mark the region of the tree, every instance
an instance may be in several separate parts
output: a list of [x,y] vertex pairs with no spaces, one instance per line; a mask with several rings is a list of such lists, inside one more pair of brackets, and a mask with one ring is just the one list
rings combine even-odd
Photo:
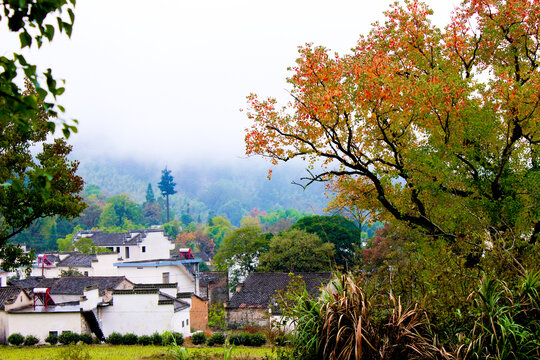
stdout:
[[89,238],[82,237],[82,238],[76,241],[73,245],[74,249],[79,252],[85,254],[93,254],[110,252],[112,250],[105,248],[94,245],[96,244]]
[[288,107],[278,111],[275,99],[259,100],[256,95],[249,95],[249,116],[254,123],[246,135],[247,153],[268,156],[274,163],[300,157],[313,166],[302,182],[304,186],[320,181],[328,182],[335,192],[335,200],[349,206],[371,210],[374,220],[401,222],[434,238],[442,238],[459,248],[466,246],[476,253],[482,252],[488,239],[493,248],[509,249],[524,241],[536,243],[540,235],[540,86],[538,34],[540,30],[540,3],[536,1],[464,1],[445,29],[436,28],[427,20],[431,12],[424,4],[412,0],[404,6],[394,5],[386,14],[387,22],[376,25],[367,36],[361,36],[351,55],[331,56],[326,48],[307,45],[299,50],[300,56],[289,81],[293,101]]
[[153,189],[150,183],[149,183],[147,188],[146,195],[146,203],[151,203],[155,202],[155,196],[153,190]]
[[229,271],[229,284],[233,289],[238,283],[242,279],[257,268],[259,256],[268,250],[269,242],[269,238],[268,234],[263,234],[259,228],[250,226],[233,230],[232,233],[225,238],[214,259],[215,264],[218,270],[223,271]]
[[[38,219],[56,215],[71,219],[77,216],[85,207],[82,197],[78,194],[83,188],[83,179],[76,175],[78,162],[67,159],[72,149],[62,137],[47,143],[47,138],[51,133],[49,117],[43,105],[38,104],[39,109],[32,112],[12,113],[6,98],[0,97],[0,257],[3,269],[8,270],[23,265],[29,265],[33,259],[32,253],[25,255],[19,247],[8,242],[9,239],[20,233]],[[25,96],[33,96],[35,101],[41,101],[32,85],[27,81],[26,85],[28,89]],[[20,126],[25,123],[25,131],[21,131]],[[34,153],[41,146],[41,151]]]
[[140,205],[136,203],[126,194],[114,196],[108,199],[105,207],[100,217],[100,226],[105,227],[118,227],[126,230],[130,230],[129,227],[140,226],[142,219],[142,211]]
[[330,243],[325,243],[315,234],[311,234],[301,230],[290,230],[277,235],[271,239],[268,252],[261,255],[258,270],[270,272],[306,272],[329,271],[334,257],[334,245]]
[[166,197],[167,217],[167,222],[170,222],[169,209],[169,195],[172,195],[178,192],[173,188],[177,185],[173,180],[173,176],[171,175],[171,171],[166,168],[162,171],[161,181],[157,184],[161,192],[162,196]]
[[209,223],[210,223],[206,230],[208,235],[212,238],[215,244],[216,250],[220,247],[223,240],[226,237],[231,233],[232,229],[231,223],[228,220],[221,216],[217,216],[210,219]]
[[354,223],[340,215],[334,215],[332,216],[310,216],[299,219],[290,229],[296,229],[303,230],[309,233],[317,234],[321,240],[334,244],[335,248],[335,262],[343,267],[351,264],[356,256],[356,251],[362,244],[360,229]]

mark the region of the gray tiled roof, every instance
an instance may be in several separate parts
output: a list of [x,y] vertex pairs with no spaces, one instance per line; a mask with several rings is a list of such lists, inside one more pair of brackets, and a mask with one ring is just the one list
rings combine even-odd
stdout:
[[190,307],[189,303],[179,298],[175,298],[167,294],[160,292],[159,295],[159,303],[164,304],[170,302],[174,303],[174,312],[177,312],[186,309]]
[[41,277],[39,277],[31,276],[24,279],[14,280],[10,280],[8,281],[8,285],[10,285],[22,288],[27,290],[31,290],[36,287],[38,287],[39,283],[45,278]]
[[10,286],[8,287],[0,287],[0,310],[3,310],[6,303],[8,303],[23,291],[22,289],[14,286]]
[[62,295],[83,295],[85,287],[96,285],[98,287],[100,296],[104,294],[106,290],[113,290],[123,282],[127,278],[121,276],[85,277],[72,277],[50,278],[42,279],[35,287],[49,288],[51,294]]
[[95,254],[91,254],[73,253],[60,262],[55,266],[60,267],[91,267],[93,262],[97,261],[97,257]]
[[210,284],[217,282],[227,276],[226,272],[214,271],[206,271],[204,272],[200,272],[199,275],[199,286],[202,287],[206,287]]
[[104,247],[111,246],[118,246],[135,245],[143,240],[145,236],[146,236],[144,232],[118,233],[91,232],[82,232],[77,235],[78,238],[86,237],[91,239],[95,245]]
[[[227,306],[229,308],[268,308],[271,303],[272,299],[278,291],[286,288],[290,281],[289,273],[253,273],[248,276],[245,281],[243,287],[240,292],[235,292]],[[300,275],[305,283],[308,293],[312,296],[318,295],[320,287],[325,285],[331,278],[331,273],[297,273],[294,275]]]

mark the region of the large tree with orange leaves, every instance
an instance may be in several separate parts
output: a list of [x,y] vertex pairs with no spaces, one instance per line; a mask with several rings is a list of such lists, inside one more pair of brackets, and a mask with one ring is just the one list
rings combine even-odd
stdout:
[[448,26],[441,30],[430,23],[428,6],[416,1],[390,7],[385,24],[375,24],[368,36],[361,36],[352,53],[341,56],[332,54],[325,48],[308,45],[299,49],[300,56],[289,80],[292,101],[281,109],[275,99],[260,100],[256,95],[249,95],[249,116],[254,123],[246,133],[247,154],[268,156],[274,164],[296,158],[307,160],[311,169],[303,184],[308,185],[315,181],[327,181],[335,192],[335,202],[372,210],[375,219],[405,222],[432,236],[445,238],[450,242],[480,247],[494,243],[509,247],[515,241],[537,242],[540,235],[540,96],[540,0],[468,0],[456,9]]

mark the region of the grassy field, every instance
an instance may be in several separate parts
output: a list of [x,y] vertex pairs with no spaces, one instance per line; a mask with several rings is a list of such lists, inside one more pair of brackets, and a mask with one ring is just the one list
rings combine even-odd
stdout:
[[[122,345],[116,346],[104,345],[85,346],[92,360],[166,360],[173,359],[167,353],[167,347],[159,346],[130,346]],[[64,358],[67,348],[62,346],[22,347],[0,346],[0,360],[55,360]],[[251,348],[250,347],[236,347],[233,351],[233,359],[264,359],[267,355],[271,356],[271,348]],[[188,347],[187,351],[191,358],[204,360],[209,359],[221,359],[223,356],[223,347],[202,348]]]

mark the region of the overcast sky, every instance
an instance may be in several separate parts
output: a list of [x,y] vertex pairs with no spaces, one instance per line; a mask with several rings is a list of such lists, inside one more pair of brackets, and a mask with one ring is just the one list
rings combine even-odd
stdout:
[[[75,12],[76,17],[72,39],[56,36],[53,42],[26,56],[44,68],[51,67],[55,76],[66,80],[66,93],[59,100],[68,110],[67,116],[80,120],[79,132],[71,141],[81,156],[101,157],[106,156],[131,157],[170,165],[194,160],[206,163],[229,161],[244,157],[244,130],[249,124],[245,114],[238,110],[245,107],[245,97],[251,92],[287,100],[286,86],[287,68],[295,63],[298,46],[310,42],[344,54],[354,47],[360,33],[366,34],[374,21],[383,19],[382,13],[392,1],[337,0],[331,1],[307,0],[269,1],[247,0],[157,0],[149,1],[129,0],[78,0]],[[438,0],[429,2],[435,13],[433,20],[438,25],[446,24],[457,0]],[[4,54],[8,55],[18,44],[4,32],[0,33]]]

